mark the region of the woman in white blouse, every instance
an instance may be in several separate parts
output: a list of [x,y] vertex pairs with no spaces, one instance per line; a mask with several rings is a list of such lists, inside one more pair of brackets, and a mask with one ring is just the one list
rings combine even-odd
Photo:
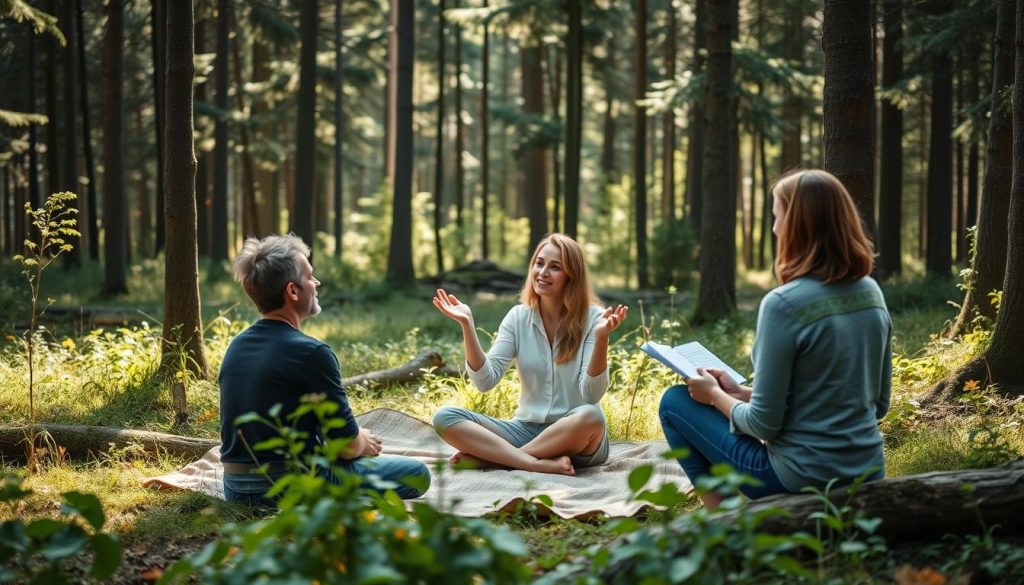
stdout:
[[558,233],[548,235],[538,244],[530,263],[530,270],[520,296],[521,303],[511,309],[502,322],[489,352],[485,356],[478,338],[470,307],[440,288],[432,302],[441,312],[461,325],[464,338],[467,373],[481,393],[493,389],[515,359],[521,386],[520,404],[512,420],[497,419],[465,409],[445,406],[434,415],[433,422],[440,437],[458,450],[451,463],[469,462],[481,467],[495,466],[541,472],[574,475],[576,467],[599,465],[607,459],[609,448],[605,418],[598,404],[608,388],[607,353],[609,334],[621,324],[629,310],[624,306],[604,309],[591,286],[581,247],[571,238]]

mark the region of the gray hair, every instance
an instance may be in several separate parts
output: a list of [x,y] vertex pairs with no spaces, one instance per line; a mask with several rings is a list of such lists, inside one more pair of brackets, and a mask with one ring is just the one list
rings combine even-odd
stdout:
[[302,275],[297,253],[308,258],[310,254],[310,248],[296,235],[290,233],[284,236],[272,235],[259,239],[253,237],[247,238],[234,263],[234,277],[254,302],[262,314],[284,306],[284,289],[290,281],[301,287]]

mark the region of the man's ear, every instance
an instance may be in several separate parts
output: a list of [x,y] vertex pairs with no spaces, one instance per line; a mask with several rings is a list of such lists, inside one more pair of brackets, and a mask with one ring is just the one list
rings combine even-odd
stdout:
[[298,300],[297,286],[292,282],[287,282],[285,290],[285,294],[286,298],[293,300]]

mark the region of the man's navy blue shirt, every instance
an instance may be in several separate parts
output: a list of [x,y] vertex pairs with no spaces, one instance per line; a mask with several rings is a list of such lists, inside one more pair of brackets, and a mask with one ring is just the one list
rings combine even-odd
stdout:
[[[269,410],[276,404],[282,404],[280,416],[283,423],[308,433],[307,453],[326,439],[354,437],[359,430],[342,387],[338,360],[328,345],[299,331],[286,322],[262,318],[236,337],[231,343],[224,357],[219,374],[221,430],[221,461],[235,463],[253,463],[249,450],[258,442],[279,436],[278,431],[260,423],[246,423],[236,429],[235,418],[253,411],[269,419]],[[344,426],[330,431],[325,438],[315,417],[310,414],[295,422],[289,422],[287,416],[298,408],[303,395],[320,394],[341,406],[335,416],[345,420]],[[266,451],[254,452],[260,463],[283,460],[283,455]],[[245,443],[237,434],[240,428]]]

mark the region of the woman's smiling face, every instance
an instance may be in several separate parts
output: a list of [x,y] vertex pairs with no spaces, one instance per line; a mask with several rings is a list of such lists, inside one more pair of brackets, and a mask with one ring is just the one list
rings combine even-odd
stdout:
[[535,292],[541,297],[561,295],[569,278],[563,267],[562,254],[560,248],[552,243],[548,243],[541,248],[536,257],[532,270],[532,281]]

